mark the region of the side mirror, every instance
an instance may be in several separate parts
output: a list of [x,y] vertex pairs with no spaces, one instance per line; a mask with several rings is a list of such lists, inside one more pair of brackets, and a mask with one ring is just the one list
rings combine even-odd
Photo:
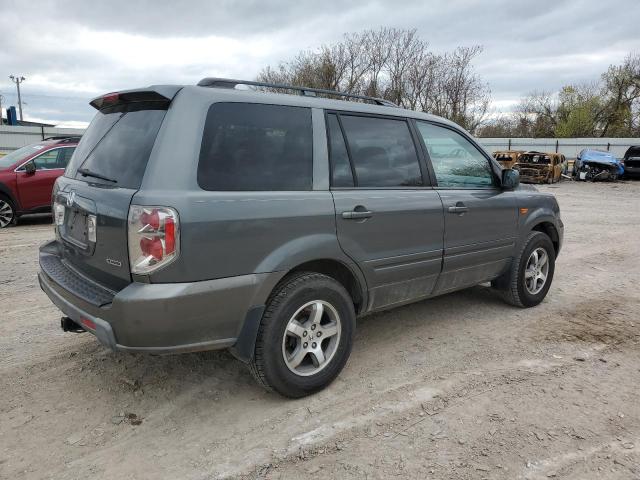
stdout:
[[502,169],[502,180],[501,184],[503,189],[515,189],[520,183],[518,170],[512,169]]
[[30,161],[24,165],[25,171],[28,175],[32,175],[35,174],[36,170],[36,167],[33,161]]

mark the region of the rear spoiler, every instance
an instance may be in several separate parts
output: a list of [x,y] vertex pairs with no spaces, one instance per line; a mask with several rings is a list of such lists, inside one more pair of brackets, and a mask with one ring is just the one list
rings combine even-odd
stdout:
[[114,92],[97,97],[90,101],[90,105],[99,110],[125,104],[137,102],[156,102],[169,104],[183,86],[162,85],[160,86],[152,86],[147,88]]

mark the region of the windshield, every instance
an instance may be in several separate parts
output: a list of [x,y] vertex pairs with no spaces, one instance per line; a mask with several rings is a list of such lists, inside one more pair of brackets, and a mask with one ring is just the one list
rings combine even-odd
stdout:
[[65,172],[65,176],[80,179],[90,178],[91,182],[106,183],[125,188],[139,188],[150,153],[166,111],[162,109],[141,109],[132,111],[120,111],[108,113],[98,112],[82,138],[74,155]]
[[14,151],[3,157],[0,157],[0,168],[6,168],[29,157],[30,156],[44,149],[45,147],[39,144],[26,146]]

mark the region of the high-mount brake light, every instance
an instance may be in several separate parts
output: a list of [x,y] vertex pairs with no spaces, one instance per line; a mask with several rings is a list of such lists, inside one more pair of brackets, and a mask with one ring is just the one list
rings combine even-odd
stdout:
[[103,105],[108,104],[114,104],[118,102],[119,98],[119,93],[110,93],[105,95],[102,97]]
[[168,207],[131,205],[128,218],[128,237],[130,264],[131,272],[135,274],[148,274],[171,263],[179,254],[179,221],[177,212],[173,209]]

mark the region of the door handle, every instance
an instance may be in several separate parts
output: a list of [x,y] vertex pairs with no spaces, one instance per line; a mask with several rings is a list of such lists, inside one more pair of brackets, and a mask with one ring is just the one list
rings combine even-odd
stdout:
[[469,211],[468,207],[461,202],[459,202],[454,206],[449,206],[448,208],[448,212],[461,215]]
[[373,213],[373,212],[366,210],[361,211],[357,210],[353,210],[355,211],[348,211],[342,212],[342,218],[345,219],[366,219],[372,217]]

